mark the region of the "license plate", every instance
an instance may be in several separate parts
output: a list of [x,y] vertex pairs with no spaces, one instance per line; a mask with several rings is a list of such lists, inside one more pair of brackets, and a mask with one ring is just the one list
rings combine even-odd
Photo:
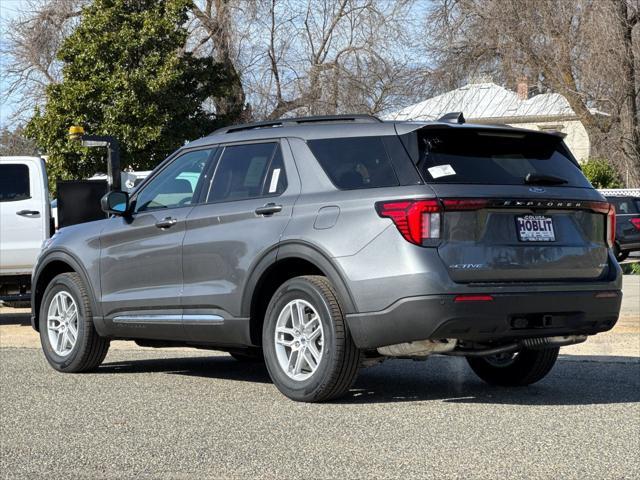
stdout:
[[547,216],[531,215],[516,217],[516,224],[519,241],[542,242],[550,242],[555,241],[555,236],[552,218]]

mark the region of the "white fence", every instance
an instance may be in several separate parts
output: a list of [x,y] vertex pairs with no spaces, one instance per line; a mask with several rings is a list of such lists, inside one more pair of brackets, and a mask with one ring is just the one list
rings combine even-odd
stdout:
[[627,196],[640,197],[640,189],[634,188],[629,189],[597,189],[601,194],[605,196]]

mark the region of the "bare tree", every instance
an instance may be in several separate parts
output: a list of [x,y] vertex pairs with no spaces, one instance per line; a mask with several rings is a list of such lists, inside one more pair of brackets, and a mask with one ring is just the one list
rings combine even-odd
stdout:
[[552,0],[439,0],[429,16],[431,42],[426,47],[432,54],[439,67],[439,81],[448,87],[469,75],[480,72],[490,72],[504,83],[515,84],[515,79],[523,75],[536,80],[542,90],[549,89],[563,95],[587,129],[596,153],[611,159],[629,185],[640,185],[640,135],[638,113],[638,94],[639,90],[638,67],[640,45],[638,23],[639,7],[638,0],[568,0],[560,2]]
[[201,2],[196,1],[193,5],[192,10],[195,21],[192,27],[191,36],[192,50],[197,53],[211,56],[218,62],[224,65],[231,78],[231,90],[226,97],[213,100],[216,112],[229,121],[236,122],[249,119],[252,114],[246,102],[246,98],[240,71],[241,65],[238,58],[242,37],[235,22],[239,13],[243,13],[245,9],[252,12],[253,0],[241,2],[230,0],[206,0]]
[[23,135],[23,128],[19,126],[13,130],[9,130],[6,128],[0,129],[0,156],[21,156],[25,155],[29,156],[38,154],[38,151],[34,142]]
[[266,118],[276,118],[290,113],[307,114],[339,113],[353,111],[376,114],[383,112],[390,107],[392,98],[406,96],[415,99],[418,93],[424,91],[424,84],[417,79],[424,79],[424,61],[416,64],[411,52],[413,27],[412,9],[414,2],[407,0],[389,1],[367,0],[281,1],[271,0],[262,18],[267,18],[269,68],[264,82],[256,85],[262,98],[267,99],[268,108],[262,112]]
[[[420,0],[194,0],[189,25],[190,36],[185,49],[199,56],[210,56],[224,65],[232,78],[232,86],[226,97],[211,99],[211,107],[221,117],[230,122],[295,115],[355,112],[381,114],[415,101],[430,90],[428,60],[415,39],[422,35],[420,17],[425,12]],[[7,96],[19,99],[19,111],[25,115],[43,103],[46,85],[60,81],[60,69],[55,57],[62,41],[74,28],[81,13],[81,6],[91,0],[29,0],[29,8],[12,25],[6,52],[10,58],[6,72],[11,81]]]
[[417,2],[413,0],[208,0],[195,5],[192,48],[200,54],[212,54],[218,61],[231,62],[237,74],[236,105],[245,104],[243,118],[278,118],[284,115],[359,112],[377,114],[417,99],[418,94],[426,90],[426,58],[413,48],[415,30],[419,24],[415,10]]
[[6,98],[12,98],[15,102],[15,111],[14,116],[22,119],[27,118],[32,114],[34,107],[43,105],[45,100],[45,90],[48,85],[59,82],[61,78],[61,66],[56,57],[62,42],[76,26],[83,6],[88,0],[28,0],[22,13],[8,24],[5,29],[1,53],[7,60],[3,66],[3,73],[8,83],[2,94]]

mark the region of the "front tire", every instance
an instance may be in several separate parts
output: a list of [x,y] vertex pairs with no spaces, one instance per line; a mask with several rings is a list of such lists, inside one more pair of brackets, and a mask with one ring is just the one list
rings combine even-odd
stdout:
[[477,376],[491,385],[506,386],[525,386],[537,382],[546,376],[554,366],[558,356],[559,348],[550,348],[541,350],[525,350],[506,356],[504,354],[487,357],[467,357],[468,363]]
[[93,324],[93,313],[91,309],[88,292],[80,276],[75,272],[59,274],[48,285],[43,296],[39,317],[39,330],[42,348],[47,360],[53,368],[61,372],[76,373],[93,370],[101,364],[107,354],[110,342],[106,339],[99,336]]
[[355,345],[346,326],[342,308],[332,285],[324,276],[302,276],[291,279],[280,286],[273,296],[268,306],[263,329],[263,347],[265,362],[271,378],[278,389],[292,400],[306,402],[318,402],[331,400],[344,395],[355,381],[361,360],[360,351]]

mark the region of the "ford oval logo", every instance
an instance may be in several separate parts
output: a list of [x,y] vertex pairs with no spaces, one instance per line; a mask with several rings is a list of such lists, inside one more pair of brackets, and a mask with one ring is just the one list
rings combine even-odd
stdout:
[[546,190],[544,188],[538,187],[533,187],[529,188],[529,191],[533,193],[544,193]]

